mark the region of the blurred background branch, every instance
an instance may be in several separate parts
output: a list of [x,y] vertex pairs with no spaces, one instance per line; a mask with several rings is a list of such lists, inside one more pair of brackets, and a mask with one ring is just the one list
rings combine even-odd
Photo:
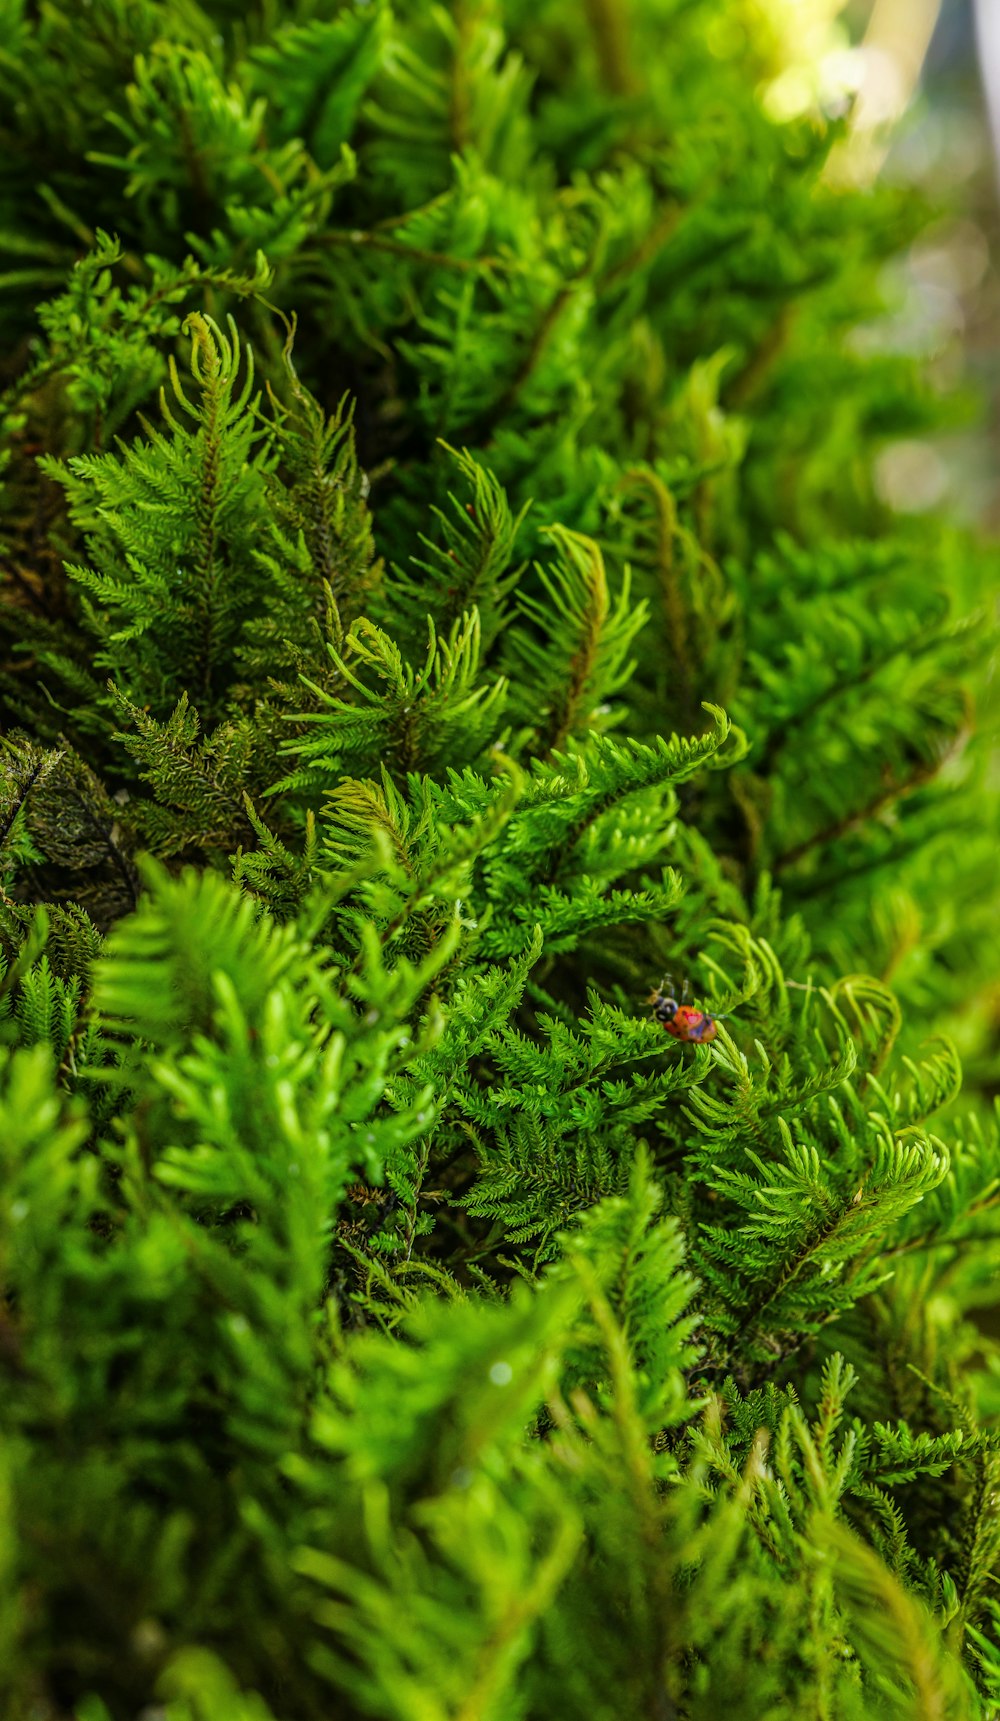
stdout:
[[875,177],[887,157],[891,132],[914,98],[942,9],[941,0],[876,0],[861,43],[853,54],[855,99],[849,136],[837,159],[850,178],[862,183]]
[[1000,163],[1000,10],[996,0],[975,0],[976,31],[983,84],[990,120],[995,152]]

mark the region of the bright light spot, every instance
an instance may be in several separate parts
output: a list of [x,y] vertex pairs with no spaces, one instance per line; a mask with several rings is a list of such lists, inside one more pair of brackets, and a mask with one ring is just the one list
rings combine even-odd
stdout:
[[857,92],[865,80],[865,59],[863,51],[855,47],[839,47],[824,56],[819,68],[821,90],[826,94],[834,95]]
[[857,50],[861,74],[855,86],[858,93],[858,107],[855,123],[862,129],[870,129],[886,124],[898,116],[906,105],[908,90],[904,68],[891,50],[870,43]]
[[989,265],[989,247],[983,230],[971,221],[958,221],[934,228],[912,248],[908,262],[908,270],[914,278],[929,287],[954,294],[972,293],[981,284]]
[[831,117],[842,115],[863,84],[865,75],[865,61],[862,51],[853,47],[838,47],[825,55],[818,66],[818,92],[820,105],[824,113]]
[[875,484],[879,498],[897,513],[920,513],[932,508],[942,500],[948,485],[947,470],[939,454],[929,444],[914,440],[891,443],[879,455],[875,468]]
[[513,1377],[513,1370],[507,1362],[497,1362],[489,1369],[489,1378],[494,1385],[505,1386],[509,1384]]
[[814,79],[804,67],[791,66],[780,74],[767,88],[763,97],[763,107],[769,118],[778,123],[790,121],[808,111],[813,104],[815,96]]

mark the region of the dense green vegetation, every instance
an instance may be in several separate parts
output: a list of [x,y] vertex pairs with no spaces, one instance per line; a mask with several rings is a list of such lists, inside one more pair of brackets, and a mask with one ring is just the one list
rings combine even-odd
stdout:
[[[328,1721],[708,1721],[1000,1715],[1000,1348],[989,1335],[1000,1227],[1000,1140],[993,1117],[997,804],[990,783],[991,556],[942,520],[889,518],[871,483],[878,449],[941,422],[946,410],[916,365],[870,336],[884,310],[884,266],[928,217],[911,192],[849,189],[825,168],[843,121],[768,117],[777,43],[751,0],[252,0],[0,0],[0,385],[0,1432],[0,1709],[5,1721]],[[720,1022],[701,1046],[664,1033],[646,999],[666,976]]]

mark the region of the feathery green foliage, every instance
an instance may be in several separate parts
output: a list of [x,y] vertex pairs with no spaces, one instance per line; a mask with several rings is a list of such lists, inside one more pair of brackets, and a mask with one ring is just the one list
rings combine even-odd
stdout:
[[[992,983],[996,963],[988,551],[940,520],[891,518],[871,482],[877,449],[942,414],[917,363],[852,338],[884,312],[884,266],[926,219],[911,192],[845,186],[827,168],[847,123],[818,112],[776,121],[765,98],[781,45],[758,0],[289,0],[93,0],[83,9],[0,0],[0,234],[11,265],[0,274],[0,1609],[4,1721],[361,1721],[706,1721],[724,1711],[758,1721],[985,1720],[1000,1714],[1000,1351],[993,1335],[1000,1185]],[[646,1005],[659,983],[719,1020],[702,1042],[665,1033]]]

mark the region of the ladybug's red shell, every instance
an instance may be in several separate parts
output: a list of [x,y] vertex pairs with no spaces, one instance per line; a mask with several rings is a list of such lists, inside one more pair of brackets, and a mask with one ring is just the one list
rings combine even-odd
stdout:
[[677,1006],[670,1020],[662,1020],[662,1025],[668,1034],[684,1042],[707,1043],[715,1038],[717,1031],[717,1021],[709,1014],[692,1006],[682,1004]]

